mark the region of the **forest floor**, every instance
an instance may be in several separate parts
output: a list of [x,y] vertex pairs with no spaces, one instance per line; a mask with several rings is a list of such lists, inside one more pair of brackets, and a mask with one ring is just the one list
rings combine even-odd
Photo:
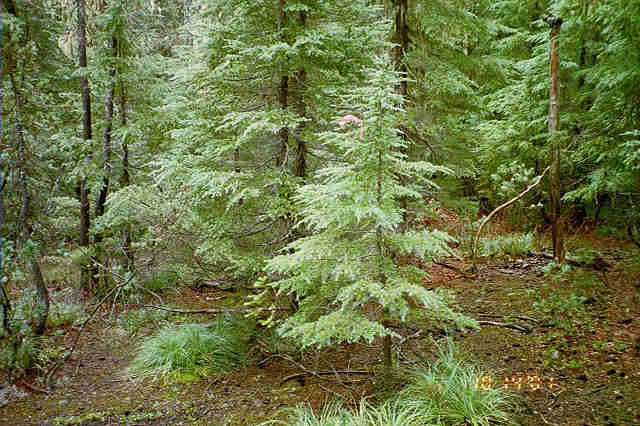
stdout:
[[[469,265],[457,259],[446,259],[430,268],[431,278],[426,287],[444,286],[456,292],[460,310],[483,323],[480,331],[455,332],[452,337],[463,355],[488,373],[478,380],[481,387],[504,387],[515,396],[514,423],[524,425],[640,425],[640,258],[638,250],[615,239],[580,237],[571,243],[578,248],[588,244],[610,267],[605,271],[588,265],[563,273],[550,273],[543,268],[551,261],[532,252],[516,258],[497,258],[482,264],[474,278],[450,267],[464,269]],[[116,318],[124,313],[104,309],[82,334],[77,351],[56,373],[51,393],[36,392],[37,385],[21,382],[10,396],[8,389],[0,390],[0,398],[11,398],[0,410],[1,425],[74,425],[149,424],[251,425],[285,416],[296,404],[308,404],[315,409],[336,398],[355,405],[363,396],[374,402],[388,396],[399,384],[382,383],[381,375],[340,374],[316,375],[310,373],[351,370],[376,372],[380,361],[380,345],[355,344],[306,354],[284,348],[276,351],[270,343],[257,338],[254,361],[224,375],[187,383],[128,379],[123,372],[135,356],[136,344],[155,331],[153,326],[141,327],[131,334],[120,327]],[[232,292],[182,287],[163,296],[168,305],[190,309],[211,308],[241,296]],[[437,330],[433,333],[413,323],[399,331],[407,338],[396,346],[399,361],[434,351],[431,338],[442,339]],[[50,330],[50,344],[68,348],[76,333],[68,328],[63,332]],[[207,322],[208,316],[176,314],[169,317],[172,322]],[[286,379],[300,372],[308,375],[292,379]]]

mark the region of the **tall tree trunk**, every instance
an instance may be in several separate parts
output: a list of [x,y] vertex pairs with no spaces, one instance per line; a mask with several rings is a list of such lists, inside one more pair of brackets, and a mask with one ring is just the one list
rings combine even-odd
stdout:
[[[111,168],[112,136],[114,101],[116,66],[113,64],[109,74],[111,80],[106,94],[105,103],[105,126],[102,137],[102,149],[103,171],[102,184],[95,205],[95,218],[101,217],[105,211],[105,206],[109,188]],[[101,245],[103,238],[102,232],[97,232],[94,236],[94,240],[96,251],[96,258],[100,260],[103,264],[107,264],[104,254],[104,249]],[[107,278],[106,271],[101,270],[96,265],[92,270],[92,276],[98,276],[101,285],[106,284]],[[115,60],[117,56],[117,42],[116,37],[112,36],[109,43],[112,58]]]
[[[103,131],[102,153],[103,161],[103,182],[96,202],[95,213],[95,217],[99,217],[103,215],[105,211],[105,205],[109,187],[109,180],[111,172],[111,154],[112,148],[111,144],[113,120],[115,84],[113,80],[116,74],[115,65],[110,71],[111,82],[105,98],[105,127]],[[112,52],[112,57],[115,59],[117,55],[117,40],[112,36],[109,46]],[[103,237],[101,233],[97,233],[94,238],[96,243],[102,242]]]
[[[14,94],[16,107],[15,109],[16,137],[18,145],[19,177],[19,184],[22,195],[19,230],[19,239],[23,247],[32,236],[27,221],[30,209],[27,184],[24,130],[22,121],[23,105],[22,88],[17,85],[14,73],[16,68],[8,70]],[[31,325],[34,334],[39,337],[44,333],[49,310],[49,294],[38,262],[37,253],[29,253],[29,263],[31,267],[33,284],[36,291],[36,298],[35,303],[36,307],[34,321]],[[10,302],[3,286],[1,286],[3,311],[3,327],[9,331],[8,315],[10,308]],[[0,166],[0,209],[4,215],[4,206],[2,196],[2,190],[4,189],[5,179]],[[7,10],[15,16],[18,16],[13,2],[8,2]],[[2,270],[1,245],[2,239],[0,236],[0,274]],[[4,217],[0,221],[0,232],[2,228]],[[17,341],[14,341],[14,350],[17,349]],[[0,123],[0,136],[2,133],[2,127]],[[4,57],[0,54],[0,63]],[[0,101],[0,112],[3,106]],[[0,122],[4,119],[0,115]],[[0,31],[0,41],[2,36]]]
[[[3,156],[0,151],[0,308],[2,311],[2,329],[3,335],[10,332],[9,320],[11,311],[11,303],[5,290],[3,276],[4,278],[3,259],[3,251],[2,249],[4,241],[3,235],[4,219],[4,188],[6,183],[6,179],[3,168]],[[2,94],[0,90],[0,135],[2,135],[2,123],[3,117],[1,113],[2,109]],[[0,59],[0,76],[2,73],[2,62]],[[2,39],[1,22],[0,24],[0,40]],[[1,46],[0,48],[0,58],[2,57]]]
[[15,74],[17,66],[12,60],[13,66],[9,71],[9,75],[15,100],[14,125],[14,132],[16,144],[18,152],[18,184],[21,195],[21,204],[16,237],[21,248],[27,242],[29,233],[28,230],[27,218],[29,210],[29,195],[27,191],[26,174],[25,140],[22,119],[22,112],[23,102],[21,94],[21,90],[16,81]]
[[[125,271],[132,272],[134,268],[134,256],[131,245],[131,225],[127,223],[123,226],[121,231],[123,252],[125,257]],[[129,186],[131,182],[129,166],[129,153],[128,142],[126,136],[123,136],[122,145],[123,156],[122,163],[122,174],[120,178],[120,184],[122,188]],[[120,127],[123,128],[127,126],[127,101],[124,81],[120,81],[119,101]]]
[[[406,108],[408,101],[408,84],[407,77],[408,71],[406,63],[406,56],[408,52],[410,41],[409,36],[408,13],[408,0],[393,0],[396,7],[394,33],[392,39],[395,44],[393,55],[394,65],[394,69],[402,76],[403,80],[398,84],[397,91],[402,97],[402,101],[401,108]],[[401,228],[404,233],[408,230],[408,199],[405,197],[400,197],[398,201],[403,212],[403,220]],[[398,180],[402,186],[407,184],[405,177],[399,175]],[[407,143],[407,137],[406,133],[401,131],[399,136]],[[402,154],[407,155],[407,148],[401,150]]]
[[405,59],[409,49],[410,41],[409,36],[408,13],[408,0],[393,0],[396,7],[394,33],[392,39],[395,44],[393,58],[395,71],[401,74],[405,79],[399,84],[398,91],[403,97],[405,104],[408,98],[408,82],[406,79],[408,72]]
[[[278,95],[278,101],[282,111],[286,111],[288,107],[289,83],[289,76],[288,76],[285,64],[283,64],[281,68],[281,74]],[[280,142],[279,151],[276,158],[276,168],[280,169],[285,165],[288,148],[289,130],[285,125],[280,129],[279,134]],[[278,30],[283,32],[281,39],[286,42],[286,37],[284,34],[284,30],[286,26],[287,17],[285,9],[286,0],[279,0],[279,7]]]
[[[306,85],[307,73],[305,68],[299,68],[296,74],[297,101],[296,104],[297,112],[299,117],[306,118],[306,104],[304,98],[304,90]],[[297,138],[297,141],[295,176],[305,179],[307,172],[306,165],[307,147],[305,141],[301,137]],[[306,20],[307,16],[305,11],[300,11],[300,22],[302,29],[306,28]],[[298,135],[301,136],[307,123],[303,120],[296,129]]]
[[[85,250],[89,248],[90,242],[89,234],[90,230],[90,209],[89,196],[87,186],[87,178],[83,175],[78,183],[77,192],[80,204],[80,244]],[[78,64],[81,69],[86,70],[87,66],[86,41],[86,37],[85,0],[76,0],[76,4],[78,24],[77,36],[78,38],[78,54],[79,52]],[[81,77],[80,83],[82,95],[82,103],[83,111],[82,115],[83,127],[83,140],[89,145],[92,138],[91,115],[91,96],[88,78],[86,75]],[[88,288],[91,280],[91,269],[90,265],[83,265],[81,273],[81,284],[83,288]],[[85,162],[89,159],[86,157]]]
[[553,16],[546,16],[545,19],[551,28],[550,33],[550,101],[548,125],[551,142],[550,146],[551,156],[550,199],[552,222],[552,237],[554,258],[557,264],[562,264],[564,261],[564,251],[563,232],[561,220],[561,193],[560,146],[557,135],[559,123],[559,33],[563,22],[561,18]]

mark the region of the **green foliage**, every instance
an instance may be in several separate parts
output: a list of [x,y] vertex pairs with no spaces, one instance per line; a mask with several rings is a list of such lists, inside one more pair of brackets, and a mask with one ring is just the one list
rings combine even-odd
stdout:
[[388,402],[378,407],[370,405],[362,401],[357,410],[350,410],[341,406],[340,404],[328,404],[316,415],[310,407],[297,407],[292,414],[293,420],[281,422],[276,421],[263,424],[281,424],[287,426],[405,426],[425,424],[420,414],[414,410],[396,402]]
[[195,379],[213,373],[224,373],[239,364],[246,361],[248,356],[247,345],[253,333],[253,324],[245,320],[222,315],[211,325],[190,324],[177,326],[171,325],[160,330],[153,336],[144,340],[140,345],[137,355],[128,369],[127,374],[133,377],[139,377],[150,376],[186,380]]
[[75,304],[68,304],[63,302],[61,303],[52,303],[47,320],[47,327],[56,328],[63,326],[69,326],[74,324],[80,320],[84,312],[82,306]]
[[[447,173],[447,169],[425,162],[409,162],[402,152],[408,143],[397,134],[396,125],[403,115],[397,106],[403,101],[393,90],[400,80],[380,58],[377,68],[368,70],[369,78],[366,85],[353,90],[344,97],[344,111],[355,111],[363,121],[362,127],[351,124],[347,131],[327,131],[321,136],[324,143],[341,154],[345,162],[328,166],[317,173],[318,183],[302,186],[295,197],[301,217],[298,227],[307,229],[313,234],[299,239],[287,246],[285,253],[269,260],[265,269],[269,275],[284,277],[267,285],[281,294],[296,295],[300,308],[278,328],[285,337],[295,337],[305,347],[314,345],[325,346],[339,342],[372,341],[377,337],[392,334],[371,311],[381,310],[386,320],[405,321],[410,310],[407,298],[411,298],[424,307],[424,315],[436,320],[454,321],[460,326],[474,326],[474,321],[452,311],[440,294],[426,290],[419,281],[426,273],[412,266],[399,266],[393,262],[394,255],[409,255],[428,260],[450,253],[447,243],[452,237],[437,230],[400,232],[404,215],[398,198],[421,198],[418,188],[434,184],[426,177],[435,172]],[[398,175],[415,183],[405,186],[398,182]]]
[[512,407],[511,396],[500,388],[483,389],[478,385],[478,381],[484,374],[481,370],[460,360],[450,339],[446,344],[439,347],[438,357],[435,362],[411,372],[409,384],[398,396],[398,400],[407,406],[423,414],[423,424],[457,424],[465,422],[472,425],[485,426],[501,423],[510,423],[508,410]]
[[543,312],[551,317],[555,316],[556,314],[571,315],[575,315],[578,311],[582,311],[584,309],[584,305],[587,298],[583,296],[572,294],[566,296],[562,296],[551,292],[544,300],[533,303],[533,307]]
[[122,313],[118,318],[118,326],[130,334],[136,334],[142,326],[155,325],[166,319],[169,315],[168,311],[158,310],[159,309],[143,308],[145,309],[132,310],[128,310]]
[[154,275],[140,283],[140,286],[145,289],[150,290],[154,292],[161,292],[174,287],[178,281],[179,275],[174,271],[168,270],[164,270],[154,274]]
[[479,255],[488,257],[497,256],[521,257],[526,255],[528,251],[532,249],[534,237],[533,233],[528,233],[524,234],[520,234],[500,235],[492,237],[481,238],[479,241],[478,250]]
[[307,407],[297,407],[292,415],[293,419],[285,422],[269,422],[292,426],[338,425],[353,426],[384,426],[443,425],[466,424],[482,426],[511,423],[509,413],[513,406],[513,400],[510,394],[498,387],[486,390],[477,384],[484,374],[481,370],[459,359],[452,341],[439,347],[438,357],[433,364],[406,372],[410,383],[394,397],[375,407],[363,401],[356,410],[350,410],[338,404],[328,404],[317,414]]

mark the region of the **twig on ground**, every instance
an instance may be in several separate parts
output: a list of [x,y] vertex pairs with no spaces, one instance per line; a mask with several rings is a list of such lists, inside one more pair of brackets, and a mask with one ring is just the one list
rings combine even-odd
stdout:
[[17,384],[22,386],[33,392],[48,394],[50,393],[48,390],[42,389],[38,387],[27,382],[26,380],[22,379],[17,382]]
[[281,385],[291,380],[309,376],[316,376],[318,377],[323,376],[327,376],[341,374],[361,374],[368,375],[372,374],[371,372],[362,370],[351,370],[329,371],[324,371],[316,372],[307,370],[304,372],[290,375],[281,380],[280,385]]
[[[209,314],[232,313],[242,313],[244,314],[252,312],[251,310],[241,309],[196,309],[192,310],[186,309],[176,309],[153,305],[143,305],[143,307],[156,309],[163,310],[168,312],[190,314]],[[276,308],[274,309],[267,309],[263,311],[270,311],[268,312],[277,311],[291,311],[287,308]]]
[[503,323],[491,321],[477,321],[479,325],[487,325],[496,326],[500,327],[513,329],[521,332],[525,334],[528,334],[532,332],[532,329],[529,328],[521,325],[510,323]]
[[405,337],[404,337],[395,345],[398,347],[405,343],[407,340],[415,338],[422,334],[423,330],[421,329],[409,336]]
[[535,322],[535,323],[539,323],[539,320],[536,319],[531,317],[518,315],[502,314],[503,315],[491,314],[479,313],[475,312],[480,316],[482,317],[493,318],[506,318],[504,317],[519,319],[519,320]]

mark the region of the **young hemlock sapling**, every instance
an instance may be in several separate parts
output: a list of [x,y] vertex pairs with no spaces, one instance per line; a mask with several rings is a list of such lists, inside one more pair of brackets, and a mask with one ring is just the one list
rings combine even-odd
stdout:
[[282,336],[296,338],[303,347],[316,346],[320,347],[344,342],[371,341],[383,336],[385,365],[391,367],[391,337],[395,334],[389,326],[395,322],[405,322],[411,312],[438,321],[453,321],[458,327],[477,326],[473,320],[451,310],[446,294],[428,290],[421,284],[427,273],[417,267],[396,262],[397,256],[413,256],[427,262],[450,253],[447,243],[453,239],[439,230],[402,231],[403,211],[398,200],[403,198],[422,199],[419,189],[435,185],[427,178],[436,172],[448,173],[446,168],[422,161],[409,161],[405,153],[409,142],[398,133],[398,125],[404,116],[401,97],[393,91],[400,79],[383,59],[378,59],[377,68],[368,71],[369,78],[364,86],[351,90],[343,99],[345,113],[334,130],[321,134],[321,139],[327,149],[339,153],[344,161],[330,165],[317,172],[316,183],[300,187],[295,198],[300,207],[301,219],[297,226],[303,226],[311,235],[292,242],[281,253],[266,264],[266,275],[279,278],[269,283],[266,276],[258,284],[273,288],[281,295],[296,294],[300,308],[278,326]]

